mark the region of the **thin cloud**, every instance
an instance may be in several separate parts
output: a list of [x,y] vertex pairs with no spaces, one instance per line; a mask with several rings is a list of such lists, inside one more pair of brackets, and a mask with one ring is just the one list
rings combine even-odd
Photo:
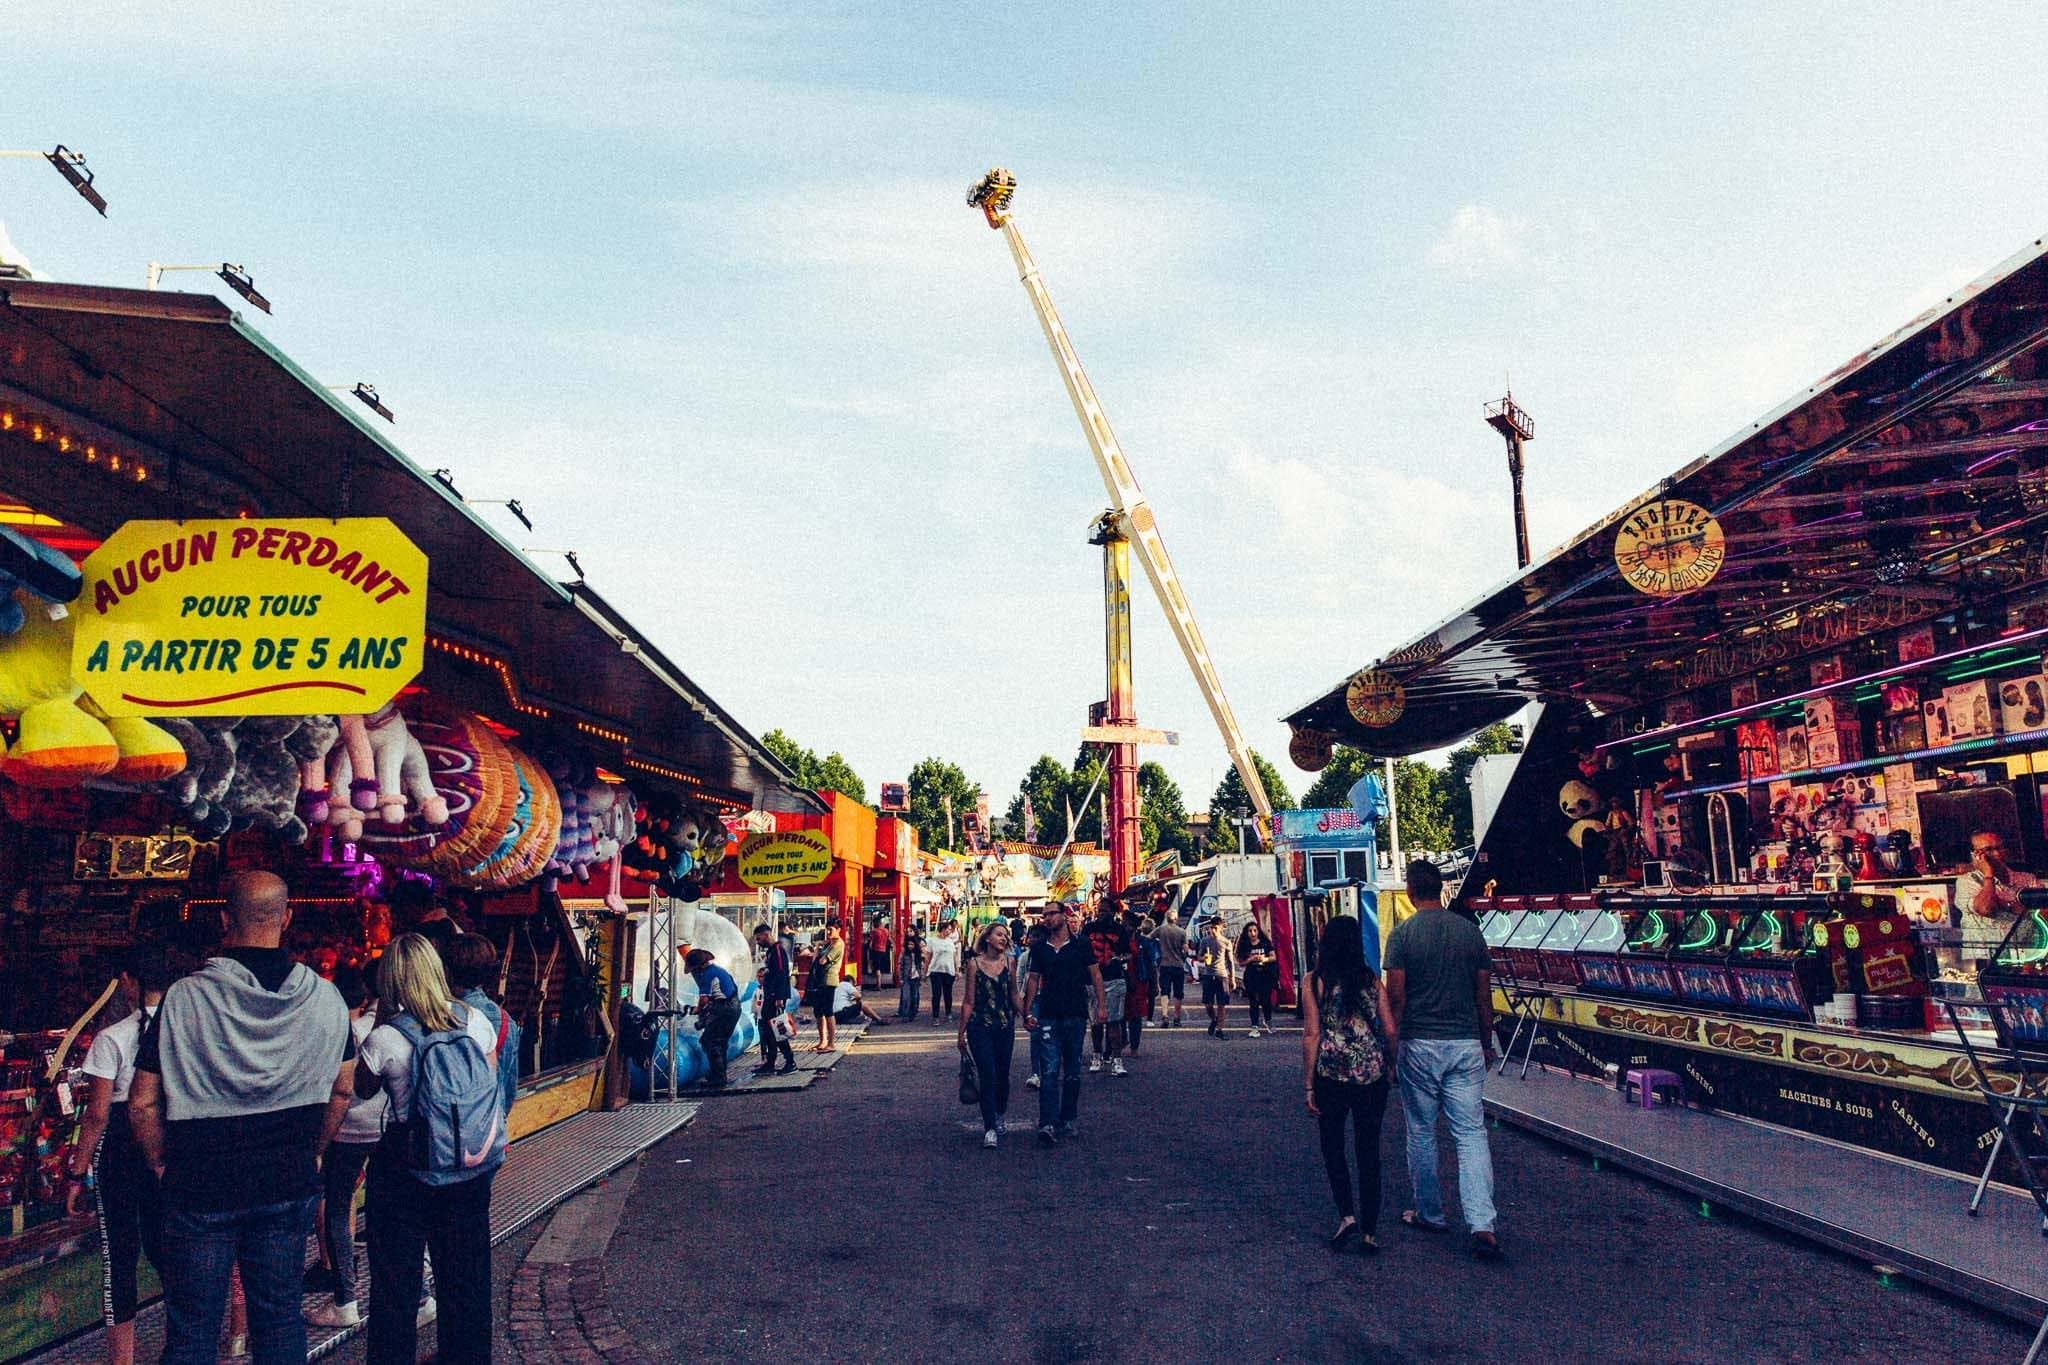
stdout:
[[1525,268],[1538,260],[1531,222],[1520,215],[1505,214],[1481,204],[1466,204],[1457,209],[1445,231],[1428,247],[1425,260],[1434,268],[1448,270],[1468,278]]

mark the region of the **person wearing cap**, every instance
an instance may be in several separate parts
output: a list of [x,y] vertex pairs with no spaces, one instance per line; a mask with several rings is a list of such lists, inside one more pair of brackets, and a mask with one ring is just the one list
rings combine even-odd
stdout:
[[1074,933],[1074,906],[1048,906],[1046,937],[1032,948],[1024,998],[1025,1026],[1034,1032],[1041,1074],[1039,1143],[1048,1147],[1077,1133],[1081,1057],[1087,1038],[1091,991],[1097,1017],[1106,1017],[1107,1005],[1103,979],[1092,945]]
[[732,976],[716,963],[711,951],[694,947],[684,957],[684,967],[698,988],[699,1039],[705,1054],[707,1065],[706,1085],[713,1090],[727,1086],[728,1046],[741,1016],[737,988]]

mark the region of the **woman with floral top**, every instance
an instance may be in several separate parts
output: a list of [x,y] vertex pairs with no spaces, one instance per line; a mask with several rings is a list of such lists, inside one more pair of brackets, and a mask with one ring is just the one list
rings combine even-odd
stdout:
[[[1363,1254],[1377,1253],[1376,1226],[1381,1200],[1381,1133],[1397,1045],[1393,1019],[1382,983],[1366,962],[1360,921],[1347,915],[1330,919],[1322,932],[1315,971],[1304,982],[1304,1084],[1306,1108],[1317,1119],[1322,1153],[1340,1221],[1328,1244],[1338,1251],[1356,1234]],[[1343,1138],[1347,1116],[1352,1121],[1359,1174],[1358,1199],[1354,1198]]]

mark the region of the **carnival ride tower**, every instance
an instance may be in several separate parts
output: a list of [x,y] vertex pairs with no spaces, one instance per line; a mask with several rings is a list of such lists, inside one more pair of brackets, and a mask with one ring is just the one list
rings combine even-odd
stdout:
[[[1017,187],[1013,174],[1000,167],[988,172],[968,193],[968,203],[983,212],[989,227],[1004,234],[1112,502],[1111,509],[1097,521],[1094,542],[1105,546],[1105,580],[1108,587],[1110,696],[1100,709],[1103,725],[1083,732],[1087,739],[1111,744],[1112,779],[1121,760],[1131,773],[1128,783],[1110,783],[1112,855],[1127,848],[1128,864],[1113,857],[1112,892],[1121,891],[1136,864],[1140,820],[1137,807],[1134,742],[1154,738],[1136,727],[1130,704],[1128,593],[1128,552],[1134,546],[1211,713],[1257,815],[1259,836],[1270,845],[1272,812],[1264,787],[1166,549],[1150,504],[1136,481],[1050,297],[1036,263],[1007,211]],[[1111,566],[1120,545],[1124,556],[1121,638],[1118,634],[1117,571]],[[1101,732],[1128,728],[1132,740],[1120,743]],[[1117,653],[1122,638],[1121,704]],[[1120,539],[1101,538],[1105,526]]]
[[1501,400],[1486,405],[1484,412],[1486,422],[1502,435],[1506,445],[1512,489],[1514,526],[1516,539],[1518,569],[1527,569],[1531,559],[1524,500],[1524,444],[1533,438],[1533,423],[1526,412],[1513,402],[1511,388]]

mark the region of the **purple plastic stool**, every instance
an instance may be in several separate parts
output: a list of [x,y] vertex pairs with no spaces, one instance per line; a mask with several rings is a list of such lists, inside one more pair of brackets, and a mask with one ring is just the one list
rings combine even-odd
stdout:
[[1657,1092],[1667,1089],[1677,1092],[1677,1102],[1683,1103],[1683,1085],[1678,1075],[1669,1071],[1652,1068],[1629,1069],[1624,1074],[1623,1096],[1626,1101],[1632,1087],[1636,1090],[1640,1105],[1644,1109],[1654,1108]]

